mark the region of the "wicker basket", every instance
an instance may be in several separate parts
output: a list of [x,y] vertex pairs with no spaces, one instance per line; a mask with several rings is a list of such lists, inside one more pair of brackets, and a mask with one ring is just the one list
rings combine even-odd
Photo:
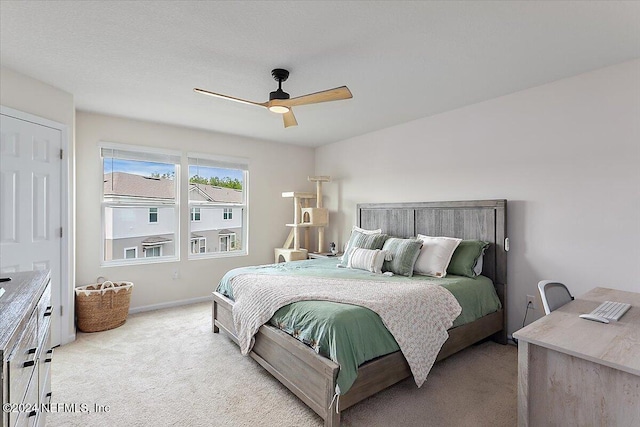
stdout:
[[116,328],[125,323],[129,309],[133,283],[129,282],[118,282],[104,281],[103,283],[88,285],[75,288],[76,312],[77,327],[80,331],[87,332],[96,332]]

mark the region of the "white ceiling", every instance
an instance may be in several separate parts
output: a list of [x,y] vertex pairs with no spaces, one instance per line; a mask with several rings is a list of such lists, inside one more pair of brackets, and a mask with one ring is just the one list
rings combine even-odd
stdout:
[[[598,68],[640,57],[640,2],[402,2],[396,1],[316,2],[95,1],[0,1],[0,48],[1,64],[74,94],[78,109],[229,133],[294,144],[317,146],[464,106]],[[264,109],[194,94],[193,86],[263,103],[277,86],[269,72],[276,67],[288,68],[292,73],[284,88],[292,97],[344,85],[351,89],[354,99],[294,108],[300,126],[284,129],[281,117]]]

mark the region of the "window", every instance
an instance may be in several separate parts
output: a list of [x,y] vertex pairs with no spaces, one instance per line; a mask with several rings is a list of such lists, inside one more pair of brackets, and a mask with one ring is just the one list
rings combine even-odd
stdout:
[[190,217],[191,221],[201,221],[200,208],[191,208],[190,211]]
[[235,237],[236,237],[235,233],[231,234],[220,234],[219,237],[220,247],[220,251],[231,251],[235,250],[235,241],[236,243]]
[[158,221],[158,208],[149,208],[149,223],[157,223]]
[[137,258],[137,247],[133,247],[129,248],[125,248],[124,251],[124,258],[127,259],[132,259]]
[[162,255],[162,246],[157,245],[159,246],[150,246],[143,248],[143,249],[145,253],[145,257],[161,257]]
[[192,237],[191,240],[191,249],[190,253],[193,254],[206,253],[206,238],[202,237]]
[[[103,265],[150,262],[146,258],[158,258],[158,260],[174,260],[178,259],[179,241],[179,166],[181,159],[181,153],[145,147],[137,147],[119,144],[103,143],[100,149],[103,169],[102,209],[103,221]],[[138,250],[141,246],[143,255],[138,256]]]
[[215,157],[188,153],[189,173],[188,196],[191,215],[190,228],[191,242],[189,258],[214,257],[223,255],[243,255],[247,253],[246,248],[247,235],[246,231],[247,217],[247,187],[248,168],[246,160]]

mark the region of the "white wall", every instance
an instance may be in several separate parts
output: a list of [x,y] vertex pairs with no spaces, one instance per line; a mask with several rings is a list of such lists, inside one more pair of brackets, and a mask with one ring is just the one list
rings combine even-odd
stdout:
[[32,114],[67,125],[71,131],[74,125],[75,109],[73,95],[38,80],[34,79],[10,69],[4,67],[0,69],[0,103],[4,106]]
[[[318,148],[316,152],[316,173],[331,175],[334,182],[326,186],[325,206],[330,209],[331,225],[326,238],[343,244],[355,219],[356,204],[367,202],[398,202],[460,200],[508,198],[508,233],[511,249],[508,255],[508,310],[509,334],[522,325],[527,294],[537,295],[537,281],[544,279],[557,279],[566,283],[575,295],[580,295],[596,285],[640,292],[640,114],[640,60],[635,60],[412,122]],[[541,306],[534,314],[543,313]]]
[[73,312],[74,297],[68,284],[74,282],[74,217],[74,201],[73,197],[74,187],[74,149],[75,105],[73,95],[43,82],[32,78],[5,67],[0,67],[0,105],[7,107],[60,123],[66,127],[67,141],[63,142],[67,148],[66,153],[66,170],[63,177],[63,185],[68,188],[69,195],[66,212],[62,219],[68,237],[67,246],[63,248],[62,285],[61,295],[53,294],[52,299],[53,304],[62,304],[67,314],[60,324],[61,334],[59,338],[56,331],[59,318],[57,314],[53,319],[54,345],[60,337],[62,344],[75,339],[75,330]]
[[[282,191],[309,191],[313,189],[307,181],[307,176],[314,173],[314,149],[306,148],[173,126],[77,111],[76,122],[77,159],[77,285],[93,283],[99,275],[115,280],[128,280],[134,282],[135,286],[132,296],[131,308],[136,309],[209,296],[225,272],[235,267],[273,262],[273,248],[283,243],[289,231],[284,225],[292,220],[293,210],[290,199],[281,198]],[[98,144],[103,141],[249,158],[249,256],[194,260],[188,260],[189,239],[181,239],[181,261],[154,264],[111,267],[100,267],[101,251],[101,204],[102,174]],[[189,210],[184,211],[188,213],[182,217],[180,224],[182,236],[188,235]],[[185,207],[188,202],[188,192],[182,192],[180,203]],[[179,271],[179,279],[171,279],[175,270]],[[181,179],[186,179],[187,171],[183,169]]]

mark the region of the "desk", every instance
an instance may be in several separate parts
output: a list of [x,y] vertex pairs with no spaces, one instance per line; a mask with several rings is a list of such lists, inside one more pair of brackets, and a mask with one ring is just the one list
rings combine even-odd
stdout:
[[[604,288],[596,288],[513,334],[518,340],[518,426],[560,426],[581,425],[616,426],[640,426],[640,294]],[[629,303],[633,305],[619,321],[606,324],[581,319],[577,315],[590,312],[605,300]]]

